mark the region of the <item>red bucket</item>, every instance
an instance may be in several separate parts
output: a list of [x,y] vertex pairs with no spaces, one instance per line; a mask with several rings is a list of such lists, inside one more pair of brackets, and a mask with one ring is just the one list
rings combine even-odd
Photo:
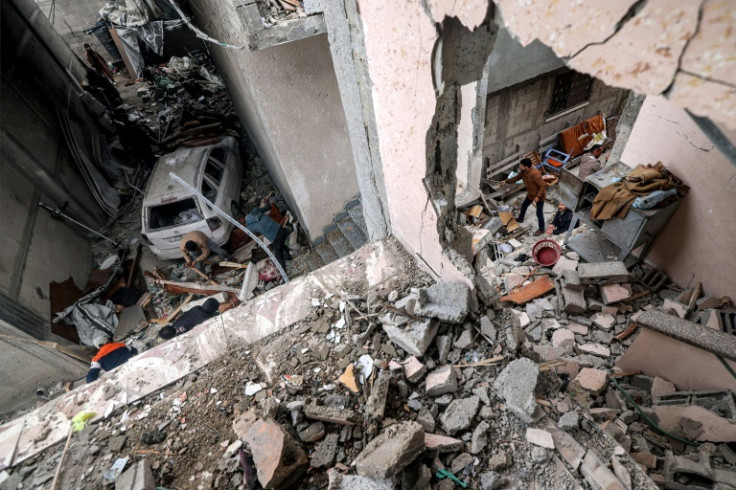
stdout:
[[540,265],[546,267],[553,266],[559,259],[561,255],[561,248],[555,241],[548,239],[542,239],[534,244],[532,251],[532,258]]

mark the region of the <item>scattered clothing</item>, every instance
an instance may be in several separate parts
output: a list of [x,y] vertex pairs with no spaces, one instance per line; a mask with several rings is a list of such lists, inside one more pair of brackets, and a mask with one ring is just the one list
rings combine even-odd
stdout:
[[581,180],[585,180],[588,177],[602,168],[602,164],[593,154],[587,153],[581,158],[580,167],[579,171],[578,176]]
[[632,206],[635,208],[645,210],[651,209],[655,207],[660,203],[669,197],[677,194],[677,189],[670,189],[666,191],[656,190],[646,196],[637,197],[634,201]]
[[286,260],[291,260],[291,256],[285,244],[287,238],[290,232],[290,227],[282,227],[268,215],[271,209],[271,205],[267,204],[259,208],[252,210],[246,217],[246,227],[251,231],[262,235],[272,243],[275,258],[284,269],[286,268]]
[[688,193],[689,188],[682,184],[681,180],[668,171],[660,161],[653,165],[639,165],[622,179],[603,188],[594,199],[590,215],[592,219],[603,220],[614,218],[624,218],[627,214],[637,196],[647,196],[654,191],[675,189],[678,193],[668,197],[658,204],[664,206]]
[[217,313],[219,306],[218,300],[210,298],[201,306],[197,306],[182,314],[171,326],[164,327],[158,331],[160,337],[167,340],[176,336],[186,333],[196,326],[213,317]]
[[86,377],[86,382],[89,383],[98,379],[101,370],[109,371],[125,363],[131,358],[138,354],[138,350],[120,342],[112,343],[105,344],[101,347],[97,354],[93,357],[91,366]]
[[558,210],[552,220],[551,224],[554,228],[553,234],[558,235],[563,233],[569,229],[572,219],[573,215],[572,210],[568,209],[564,211]]
[[102,304],[88,302],[84,302],[85,297],[56,315],[54,321],[57,323],[64,320],[65,323],[75,325],[81,343],[85,345],[93,346],[95,338],[101,335],[112,338],[119,321],[115,311],[115,305],[109,300]]

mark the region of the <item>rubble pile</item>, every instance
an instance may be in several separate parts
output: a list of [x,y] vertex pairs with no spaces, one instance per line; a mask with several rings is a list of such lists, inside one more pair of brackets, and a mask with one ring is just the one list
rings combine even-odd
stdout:
[[270,27],[281,22],[307,17],[307,14],[305,13],[302,1],[298,0],[258,0],[256,4],[261,15],[263,24],[266,28]]
[[[164,488],[288,488],[372,489],[377,488],[621,488],[684,488],[703,482],[734,487],[734,435],[724,435],[736,415],[733,392],[707,393],[680,390],[667,379],[618,370],[617,359],[638,337],[637,319],[649,310],[676,311],[684,296],[660,280],[656,294],[648,281],[653,272],[645,266],[628,271],[621,263],[579,264],[574,254],[566,253],[563,270],[539,269],[534,274],[555,276],[557,289],[509,309],[497,293],[528,274],[531,264],[502,261],[483,271],[486,286],[472,290],[460,283],[430,283],[422,278],[393,291],[313,291],[311,318],[246,348],[234,349],[225,358],[95,426],[89,426],[74,439],[68,451],[80,463],[64,470],[65,487],[90,488],[116,480],[116,488],[133,488],[150,479]],[[58,461],[60,447],[32,458],[10,474],[11,483],[44,484],[54,473],[38,470],[44,463]],[[584,298],[574,313],[566,312],[564,288],[579,292]],[[689,315],[700,318],[707,309],[721,302],[699,297]],[[675,404],[691,411],[673,420],[666,412]],[[723,435],[709,433],[716,418],[725,427]],[[118,463],[124,469],[118,478],[110,470]]]

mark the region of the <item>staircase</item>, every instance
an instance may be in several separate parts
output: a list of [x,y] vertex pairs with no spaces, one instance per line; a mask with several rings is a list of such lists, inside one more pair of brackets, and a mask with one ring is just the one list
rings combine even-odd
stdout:
[[336,260],[349,254],[363,246],[367,241],[368,234],[359,199],[346,204],[346,211],[336,216],[332,224],[324,229],[325,234],[313,244],[312,249],[305,255],[305,261],[310,271],[316,270]]

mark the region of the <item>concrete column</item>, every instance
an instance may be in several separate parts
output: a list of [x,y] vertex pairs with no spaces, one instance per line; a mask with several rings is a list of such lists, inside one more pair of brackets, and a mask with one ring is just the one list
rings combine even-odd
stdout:
[[370,92],[371,82],[367,74],[367,69],[362,27],[355,0],[345,0],[343,5],[339,2],[320,0],[307,0],[303,3],[308,14],[322,13],[327,27],[329,44],[347,124],[361,197],[361,201],[370,241],[376,240],[386,236],[390,229],[390,217],[388,212],[387,199],[380,153],[377,144],[375,116]]

